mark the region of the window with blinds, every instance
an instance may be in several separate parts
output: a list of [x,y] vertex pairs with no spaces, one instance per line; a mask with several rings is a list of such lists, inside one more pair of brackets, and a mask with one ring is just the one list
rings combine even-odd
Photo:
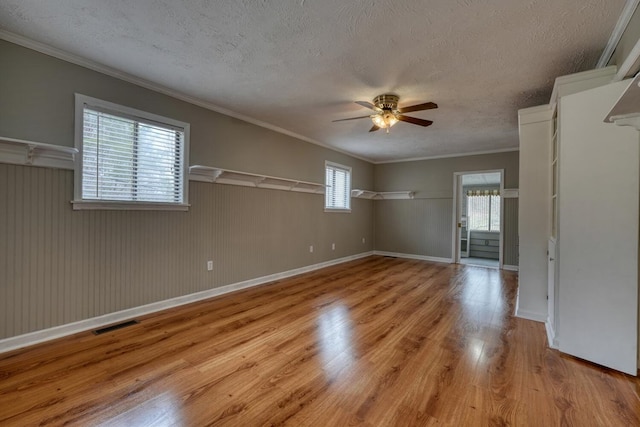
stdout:
[[167,206],[186,206],[187,200],[186,195],[188,124],[161,117],[98,100],[78,95],[80,101],[76,107],[81,109],[81,129],[76,129],[81,157],[81,167],[76,184],[76,203],[87,202],[142,204],[149,208]]
[[497,195],[474,195],[468,197],[468,227],[470,230],[489,231],[500,231],[500,210],[501,196]]
[[351,168],[349,167],[329,162],[325,162],[325,210],[330,211],[350,211],[351,175]]

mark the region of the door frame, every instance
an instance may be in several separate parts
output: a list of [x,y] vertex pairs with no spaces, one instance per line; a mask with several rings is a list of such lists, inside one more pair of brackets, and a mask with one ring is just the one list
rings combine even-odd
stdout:
[[[493,169],[493,170],[459,171],[453,173],[453,204],[452,227],[452,253],[451,258],[453,263],[460,264],[460,227],[457,226],[461,221],[462,211],[461,213],[462,187],[462,176],[467,175],[490,173],[500,173],[500,194],[501,198],[500,209],[500,222],[499,245],[499,269],[503,268],[504,227],[504,169]],[[466,243],[470,246],[470,241]]]

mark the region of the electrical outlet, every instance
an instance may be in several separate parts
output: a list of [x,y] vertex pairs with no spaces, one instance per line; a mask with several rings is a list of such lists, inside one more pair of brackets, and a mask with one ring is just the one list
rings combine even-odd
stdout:
[[314,248],[313,245],[310,245],[309,248],[309,252],[312,253],[314,252]]
[[365,241],[365,237],[362,238],[362,243],[365,244],[366,240]]
[[207,261],[207,269],[208,271],[212,271],[213,269],[213,262],[214,261],[211,260]]
[[331,249],[334,250],[335,250],[335,243],[332,243]]

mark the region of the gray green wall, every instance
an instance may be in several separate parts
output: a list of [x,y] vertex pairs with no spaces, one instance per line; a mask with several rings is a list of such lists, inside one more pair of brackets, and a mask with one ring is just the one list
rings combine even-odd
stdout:
[[[0,339],[28,333],[247,280],[372,251],[379,250],[450,258],[453,172],[505,168],[506,188],[517,188],[518,170],[517,153],[374,165],[349,156],[235,119],[61,60],[0,40],[0,136],[73,147],[74,96],[76,92],[191,123],[190,163],[323,183],[325,159],[353,167],[353,187],[379,191],[416,190],[415,200],[379,201],[353,199],[351,214],[324,213],[322,195],[190,182],[190,210],[186,212],[113,211],[73,211],[70,202],[73,192],[73,171],[0,164]],[[206,260],[214,260],[214,272],[206,272]],[[516,264],[509,261],[509,246],[505,244],[505,264]]]
[[324,161],[329,160],[353,167],[353,188],[370,187],[373,179],[373,166],[368,162],[224,115],[121,80],[0,40],[0,136],[74,147],[74,92],[191,123],[190,163],[315,182],[324,182]]
[[[354,199],[351,214],[324,213],[322,195],[190,182],[189,212],[108,211],[73,211],[70,203],[73,193],[73,171],[0,164],[0,339],[39,330],[247,280],[373,250],[373,201]],[[0,43],[0,136],[68,146],[73,146],[74,91],[191,123],[190,163],[323,183],[325,159],[353,167],[353,187],[373,188],[373,166],[367,162],[214,112],[4,41]],[[214,260],[214,272],[206,272],[206,260]]]
[[[0,164],[0,277],[0,319],[1,337],[17,335],[271,274],[371,250],[372,219],[370,201],[354,200],[352,214],[324,214],[321,195],[191,182],[191,209],[187,212],[73,211],[69,203],[73,193],[73,171]],[[214,271],[207,272],[204,264],[210,259],[214,261]],[[315,246],[314,254],[307,251],[310,244]],[[368,244],[362,245],[361,238],[366,237]],[[335,241],[336,251],[330,250]]]
[[[452,248],[453,206],[453,180],[454,172],[462,172],[504,169],[504,188],[518,188],[519,166],[518,152],[501,153],[449,158],[382,164],[375,165],[374,174],[374,186],[377,191],[415,191],[415,199],[378,201],[374,204],[375,248],[379,251],[392,252],[438,258],[451,258]],[[517,199],[505,201],[504,265],[517,265]]]

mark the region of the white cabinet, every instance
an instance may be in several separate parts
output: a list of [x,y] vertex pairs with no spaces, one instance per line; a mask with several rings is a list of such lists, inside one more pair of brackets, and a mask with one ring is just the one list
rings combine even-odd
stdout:
[[520,145],[518,229],[519,235],[519,289],[516,316],[543,322],[547,321],[547,242],[550,235],[550,203],[551,197],[550,190],[551,170],[550,163],[551,141],[553,134],[553,109],[548,105],[519,110],[519,123]]
[[545,317],[550,344],[569,354],[635,375],[637,366],[638,318],[638,211],[640,163],[640,134],[631,127],[623,128],[603,121],[629,82],[611,83],[616,68],[611,67],[557,78],[550,104],[520,111],[520,211],[519,215],[520,261],[519,293],[516,315],[536,320]]
[[638,259],[638,213],[640,145],[639,133],[634,129],[603,122],[606,115],[627,86],[629,82],[618,82],[563,97],[559,105],[560,129],[558,223],[558,287],[559,291],[557,337],[561,351],[634,375],[637,371]]

